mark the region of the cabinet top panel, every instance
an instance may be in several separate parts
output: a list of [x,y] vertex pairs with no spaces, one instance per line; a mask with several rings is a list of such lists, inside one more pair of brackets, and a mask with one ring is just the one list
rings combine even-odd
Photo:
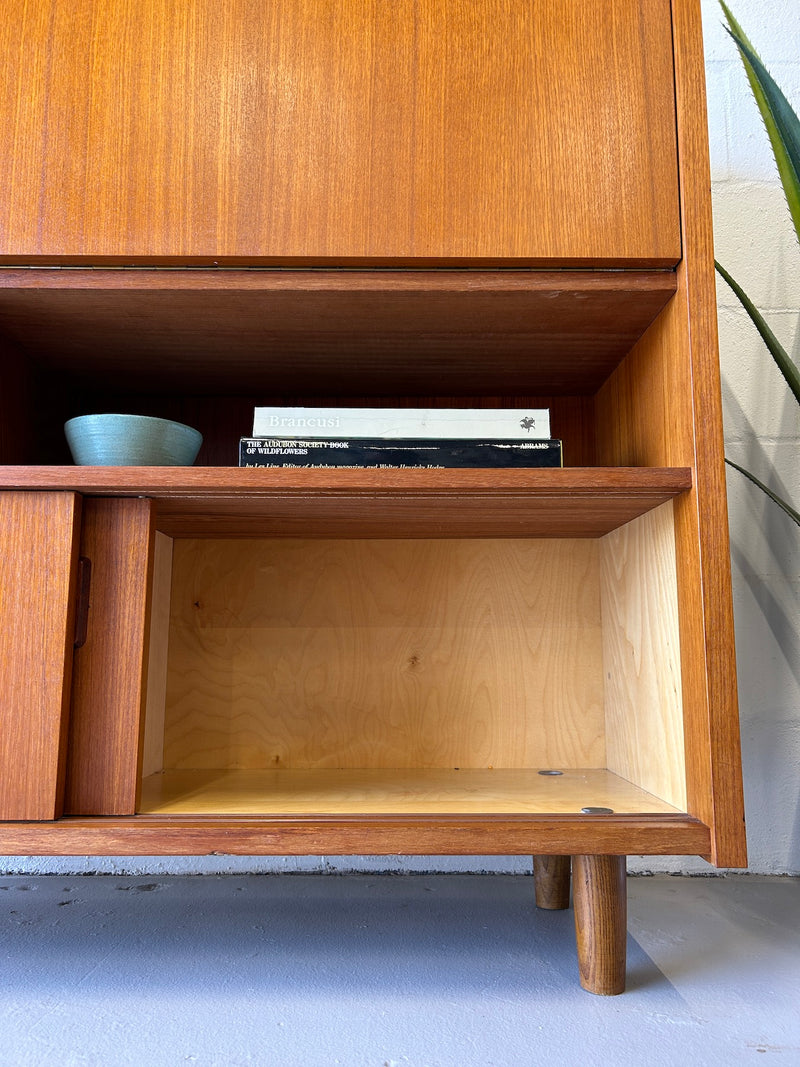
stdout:
[[581,0],[369,0],[195,1],[153,0],[6,0],[0,32],[0,57],[6,76],[0,95],[0,169],[7,179],[0,209],[0,256],[4,262],[140,262],[145,258],[298,263],[498,262],[667,266],[681,258],[670,0],[619,0],[598,5]]

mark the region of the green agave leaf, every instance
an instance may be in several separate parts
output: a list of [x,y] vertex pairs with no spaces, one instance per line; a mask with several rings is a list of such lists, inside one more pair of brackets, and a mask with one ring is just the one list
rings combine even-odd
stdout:
[[774,154],[797,236],[800,242],[800,120],[783,93],[767,70],[725,2],[719,0],[728,24],[728,31],[738,47],[753,93],[764,121]]
[[715,261],[716,269],[736,295],[752,320],[793,393],[799,405],[800,403],[800,371],[780,343],[764,318],[740,286],[719,263]]
[[741,473],[758,487],[772,500],[800,527],[800,513],[793,508],[784,500],[770,489],[750,472],[745,469],[734,462],[726,458],[725,462],[730,466]]

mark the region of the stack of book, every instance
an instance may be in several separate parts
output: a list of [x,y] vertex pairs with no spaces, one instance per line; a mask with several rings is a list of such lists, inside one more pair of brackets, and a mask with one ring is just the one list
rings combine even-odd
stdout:
[[562,467],[561,441],[550,438],[550,422],[548,409],[434,409],[259,407],[255,409],[253,436],[240,439],[239,460],[240,467],[481,468],[525,467]]

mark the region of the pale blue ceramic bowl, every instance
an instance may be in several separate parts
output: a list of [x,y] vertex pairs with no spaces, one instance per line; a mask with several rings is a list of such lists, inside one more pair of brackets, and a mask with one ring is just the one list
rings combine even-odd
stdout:
[[66,422],[64,429],[74,462],[78,465],[117,466],[188,466],[194,463],[202,442],[202,435],[196,430],[180,423],[155,417],[124,414],[94,414],[73,418]]

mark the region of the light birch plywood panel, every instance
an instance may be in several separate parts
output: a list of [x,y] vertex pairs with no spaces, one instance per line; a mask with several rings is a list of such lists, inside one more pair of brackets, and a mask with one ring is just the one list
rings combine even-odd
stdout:
[[175,540],[164,756],[166,768],[336,768],[604,766],[598,543],[591,540],[298,540],[226,541]]
[[684,810],[687,803],[673,510],[670,502],[605,536],[601,543],[603,646],[605,673],[606,738],[609,768]]
[[142,814],[438,814],[548,814],[579,813],[584,806],[608,807],[618,814],[653,813],[676,813],[673,807],[607,771],[594,769],[566,771],[560,776],[540,775],[535,769],[469,770],[394,770],[384,769],[318,770],[204,771],[171,771],[149,777],[143,784],[141,807]]

